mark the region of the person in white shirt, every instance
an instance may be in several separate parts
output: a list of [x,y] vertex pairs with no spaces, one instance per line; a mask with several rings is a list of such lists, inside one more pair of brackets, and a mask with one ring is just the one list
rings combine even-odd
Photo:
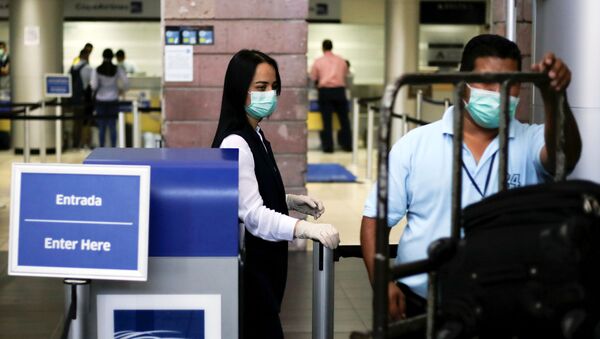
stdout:
[[124,50],[120,49],[115,53],[115,54],[117,62],[117,66],[121,68],[129,75],[136,73],[136,70],[134,65],[127,61],[126,60],[126,56]]
[[339,233],[332,225],[312,223],[288,216],[288,210],[293,210],[319,218],[324,211],[322,202],[309,196],[285,194],[284,186],[270,145],[258,123],[274,112],[281,89],[281,82],[276,61],[264,53],[253,50],[241,50],[233,56],[226,70],[220,118],[212,147],[239,149],[239,205],[238,216],[245,228],[244,236],[245,252],[243,279],[243,330],[245,338],[284,338],[279,317],[279,313],[285,287],[287,271],[287,243],[295,238],[318,240],[326,247],[334,249],[339,243]]
[[97,123],[99,127],[99,143],[100,147],[104,147],[105,134],[107,126],[110,132],[111,147],[116,147],[116,121],[119,108],[118,101],[119,93],[126,90],[128,86],[128,79],[125,71],[112,63],[112,59],[114,55],[112,49],[105,49],[103,52],[103,63],[92,72],[90,85],[95,94]]

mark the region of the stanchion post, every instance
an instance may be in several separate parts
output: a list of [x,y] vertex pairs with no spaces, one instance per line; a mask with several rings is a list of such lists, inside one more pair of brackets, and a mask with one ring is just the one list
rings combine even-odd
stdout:
[[61,97],[57,98],[56,113],[57,119],[55,123],[55,127],[56,131],[55,135],[56,159],[57,163],[61,163],[62,153],[62,123],[61,116],[62,114]]
[[119,111],[118,116],[118,147],[121,148],[125,148],[126,144],[125,141],[125,120],[124,113]]
[[[24,121],[23,119],[24,137],[23,150],[24,160],[25,164],[30,162],[30,149],[29,126],[29,122],[26,118]],[[25,117],[28,117],[30,112],[30,107],[26,105],[25,110]]]
[[367,117],[367,150],[366,173],[366,177],[368,180],[372,180],[372,174],[373,148],[374,126],[374,109],[370,103],[367,107],[368,114]]
[[313,288],[312,321],[312,339],[333,339],[334,329],[334,275],[333,250],[327,248],[317,241],[313,241]]
[[62,335],[62,339],[83,339],[87,338],[87,326],[90,307],[89,298],[90,300],[90,280],[76,279],[64,279],[65,303],[65,321]]
[[357,154],[358,150],[359,128],[359,117],[360,111],[359,100],[355,97],[352,102],[353,111],[353,115],[352,117],[353,121],[352,136],[352,162],[353,166],[357,166],[358,158]]
[[[47,162],[46,161],[46,124],[44,120],[40,120],[39,122],[40,128],[40,150],[39,148],[40,156],[40,161],[43,163]],[[40,104],[40,108],[41,116],[45,116],[45,102],[43,99]]]
[[137,148],[141,147],[140,142],[141,144],[141,139],[139,115],[139,105],[137,99],[132,101],[133,124],[133,148]]
[[423,99],[423,90],[419,89],[417,92],[416,112],[416,118],[419,120],[421,120],[422,115]]

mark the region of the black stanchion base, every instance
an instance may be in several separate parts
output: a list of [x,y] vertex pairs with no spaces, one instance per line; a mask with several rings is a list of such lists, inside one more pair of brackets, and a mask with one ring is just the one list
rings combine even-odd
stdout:
[[[23,155],[23,149],[21,148],[14,148],[14,154],[17,155]],[[31,150],[30,148],[30,154],[33,155],[39,155],[40,153],[40,149],[36,149],[32,148]],[[46,150],[46,154],[56,154],[56,149],[54,148],[47,148]]]

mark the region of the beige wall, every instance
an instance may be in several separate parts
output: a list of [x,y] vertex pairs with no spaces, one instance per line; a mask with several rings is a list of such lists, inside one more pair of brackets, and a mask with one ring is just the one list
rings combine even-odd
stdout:
[[341,0],[341,20],[342,24],[372,24],[383,25],[385,16],[385,0]]
[[[72,61],[87,42],[91,42],[95,46],[90,61],[93,66],[99,65],[102,61],[101,54],[105,48],[111,48],[115,51],[121,48],[125,50],[128,61],[133,63],[136,67],[137,72],[141,72],[148,76],[162,76],[162,58],[160,22],[113,22],[69,21],[64,23],[63,30],[63,62],[64,72],[68,71]],[[9,41],[9,21],[0,21],[0,41]]]
[[383,25],[349,24],[309,24],[308,29],[308,43],[307,60],[309,67],[313,64],[314,60],[322,55],[322,41],[329,38],[333,43],[333,52],[350,61],[355,85],[379,85],[383,84],[384,66],[384,30]]
[[126,54],[126,60],[134,65],[137,73],[143,73],[147,76],[162,76],[161,28],[159,22],[64,22],[63,60],[64,70],[68,70],[73,60],[88,41],[95,45],[90,60],[91,66],[98,66],[102,61],[102,51],[106,48],[112,48],[114,53],[119,49],[123,49]]

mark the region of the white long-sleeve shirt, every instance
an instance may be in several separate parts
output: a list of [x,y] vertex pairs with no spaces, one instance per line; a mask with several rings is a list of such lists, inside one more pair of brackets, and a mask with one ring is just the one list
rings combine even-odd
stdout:
[[[280,241],[284,240],[289,241],[293,240],[294,230],[295,225],[298,219],[286,215],[275,211],[266,207],[260,194],[256,177],[254,160],[251,149],[245,140],[239,135],[232,134],[226,137],[221,143],[220,148],[234,148],[239,150],[239,203],[238,216],[243,222],[247,230],[253,235],[268,241]],[[260,127],[257,127],[256,132],[262,138],[258,132]]]
[[113,77],[98,74],[97,69],[92,70],[90,83],[92,90],[96,91],[96,100],[101,101],[114,101],[118,100],[119,92],[127,89],[129,84],[127,76],[124,70],[118,67],[116,73]]

